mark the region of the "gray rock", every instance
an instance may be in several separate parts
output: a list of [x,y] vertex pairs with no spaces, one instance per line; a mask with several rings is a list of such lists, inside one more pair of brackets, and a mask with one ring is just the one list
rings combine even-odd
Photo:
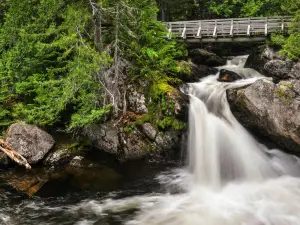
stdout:
[[16,123],[10,126],[7,132],[6,139],[12,148],[25,157],[30,164],[34,164],[42,160],[46,154],[50,151],[53,146],[55,142],[51,135],[50,135],[36,126],[20,122],[21,123]]
[[150,123],[146,123],[142,125],[143,132],[149,139],[154,140],[155,140],[155,138],[157,134],[156,130],[153,127]]
[[69,164],[69,166],[80,167],[93,167],[92,163],[88,164],[86,164],[85,159],[83,156],[75,156],[71,161]]
[[207,51],[208,50],[202,49],[191,49],[193,50],[189,51],[189,55],[191,58],[193,63],[198,64],[210,66],[221,66],[226,64],[226,59],[220,57],[215,54],[215,53]]
[[290,78],[295,79],[299,79],[300,75],[299,76],[300,70],[300,65],[295,63],[276,52],[270,48],[267,48],[263,51],[259,52],[259,51],[251,53],[248,58],[246,62],[244,67],[247,68],[251,68],[256,70],[262,74],[271,77],[273,77],[275,82],[277,83],[279,81],[283,79],[288,79]]
[[218,69],[204,65],[198,65],[193,63],[189,63],[189,65],[191,73],[189,74],[183,74],[179,75],[179,78],[185,82],[199,82],[200,79],[209,75],[216,74],[218,71]]
[[120,139],[122,140],[122,144],[120,147],[120,151],[119,160],[123,162],[125,161],[141,159],[149,155],[155,151],[155,146],[151,145],[151,142],[146,140],[142,134],[136,129],[134,129],[134,130],[128,133],[124,132],[120,133]]
[[299,62],[295,64],[292,69],[289,75],[289,77],[293,78],[294,79],[300,79],[300,62]]
[[293,66],[293,61],[289,60],[284,61],[276,59],[277,60],[272,60],[267,62],[264,66],[264,71],[270,76],[279,79],[284,79],[288,78]]
[[128,109],[131,111],[136,112],[134,113],[144,114],[148,113],[148,109],[146,105],[146,99],[144,94],[144,90],[143,86],[137,85],[128,85],[127,97],[128,105]]
[[173,149],[177,149],[180,142],[179,136],[179,132],[174,131],[172,130],[173,131],[168,131],[163,134],[158,134],[155,140],[156,144],[164,151],[168,151]]
[[250,54],[245,63],[244,67],[247,68],[251,68],[256,70],[262,74],[266,74],[264,70],[264,67],[265,65],[269,60],[265,55],[260,53],[261,52],[254,52]]
[[66,148],[62,148],[57,150],[53,152],[52,152],[47,156],[43,162],[46,165],[56,165],[66,163],[71,160],[72,154],[70,150],[71,149]]
[[108,122],[100,125],[96,125],[85,130],[85,134],[93,141],[92,145],[96,148],[100,149],[111,154],[118,154],[119,141],[118,136],[118,130],[116,126],[114,124],[115,121],[110,121]]
[[300,97],[297,91],[299,91],[300,82],[295,80],[287,81],[283,81],[278,84],[264,80],[260,80],[246,88],[238,90],[231,90],[228,94],[228,98],[235,115],[242,124],[254,131],[258,132],[262,135],[270,138],[278,145],[291,152],[300,153]]

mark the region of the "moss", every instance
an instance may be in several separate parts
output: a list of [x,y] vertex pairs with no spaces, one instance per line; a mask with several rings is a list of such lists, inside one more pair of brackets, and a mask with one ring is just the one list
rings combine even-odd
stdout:
[[133,133],[133,131],[135,128],[135,123],[132,123],[128,124],[123,128],[125,133],[130,134],[132,131]]
[[291,100],[293,97],[289,91],[291,91],[293,88],[292,84],[288,83],[280,83],[278,88],[276,88],[275,92],[274,90],[275,95],[277,95],[284,103],[285,101],[285,104],[289,105],[291,104]]
[[77,141],[73,143],[69,144],[63,144],[62,147],[66,149],[70,150],[70,152],[74,153],[81,152],[85,151],[90,148],[91,144],[91,141],[88,139],[82,139],[84,140]]
[[175,129],[176,130],[181,130],[185,128],[185,123],[182,122],[171,116],[167,116],[162,119],[163,120],[158,120],[157,122],[157,126],[162,129],[165,129],[171,127]]

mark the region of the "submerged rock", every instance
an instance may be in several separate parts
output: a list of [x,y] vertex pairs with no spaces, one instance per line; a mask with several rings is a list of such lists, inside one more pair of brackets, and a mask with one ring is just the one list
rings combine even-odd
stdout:
[[224,69],[221,69],[219,72],[219,76],[217,80],[223,82],[232,82],[237,80],[242,79],[242,77],[236,73],[235,72]]
[[51,135],[42,130],[36,126],[27,124],[22,122],[16,123],[10,126],[7,132],[6,136],[6,140],[12,148],[24,157],[25,157],[29,164],[33,164],[37,163],[43,159],[45,155],[49,152],[54,145],[55,142]]
[[228,99],[235,115],[242,124],[261,135],[268,137],[276,144],[291,152],[300,154],[300,94],[299,96],[300,81],[298,80],[282,81],[278,84],[265,80],[258,80],[253,84],[245,88],[238,90],[230,90],[228,93]]
[[8,166],[10,164],[10,160],[7,155],[1,152],[0,153],[0,168],[4,168]]

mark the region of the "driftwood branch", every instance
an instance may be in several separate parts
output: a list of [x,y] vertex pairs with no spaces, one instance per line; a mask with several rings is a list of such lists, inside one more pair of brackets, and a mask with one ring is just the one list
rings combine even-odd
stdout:
[[10,158],[18,164],[24,166],[28,169],[31,169],[31,167],[25,158],[18,153],[9,146],[9,144],[2,139],[0,139],[0,150],[3,152]]

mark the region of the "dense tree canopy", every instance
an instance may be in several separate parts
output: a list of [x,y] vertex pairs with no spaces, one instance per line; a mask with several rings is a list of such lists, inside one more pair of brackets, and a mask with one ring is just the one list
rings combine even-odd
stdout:
[[[166,20],[184,20],[250,16],[294,15],[294,21],[289,37],[273,36],[273,42],[283,46],[282,53],[296,60],[300,58],[300,38],[299,34],[300,14],[300,0],[290,0],[284,1],[274,0],[156,0],[85,0],[4,0],[0,2],[0,82],[1,86],[0,95],[0,126],[6,126],[17,120],[24,120],[28,122],[44,126],[61,126],[67,129],[73,129],[86,126],[96,122],[101,121],[110,116],[116,116],[121,112],[114,98],[118,90],[117,86],[119,77],[125,76],[131,80],[142,79],[148,82],[148,92],[154,106],[160,101],[164,101],[164,95],[172,89],[172,85],[181,81],[175,75],[185,69],[174,59],[185,54],[185,49],[173,41],[165,39],[166,30],[163,24],[156,20],[159,5],[159,18]],[[104,77],[110,77],[112,81],[110,87]],[[125,64],[128,69],[124,75],[122,69]]]
[[166,32],[165,27],[155,19],[158,10],[154,1],[150,0],[105,0],[101,1],[87,0],[68,1],[64,0],[9,0],[0,2],[0,10],[1,23],[0,30],[0,81],[1,85],[0,96],[0,126],[5,126],[17,120],[24,120],[30,123],[46,126],[58,125],[71,129],[82,127],[101,120],[110,115],[117,107],[113,99],[117,86],[107,88],[104,77],[108,74],[112,77],[112,83],[116,84],[121,72],[122,63],[129,62],[129,75],[134,78],[148,79],[152,86],[159,81],[167,84],[178,80],[169,76],[181,69],[173,58],[184,53],[179,49],[174,41],[165,40]]

